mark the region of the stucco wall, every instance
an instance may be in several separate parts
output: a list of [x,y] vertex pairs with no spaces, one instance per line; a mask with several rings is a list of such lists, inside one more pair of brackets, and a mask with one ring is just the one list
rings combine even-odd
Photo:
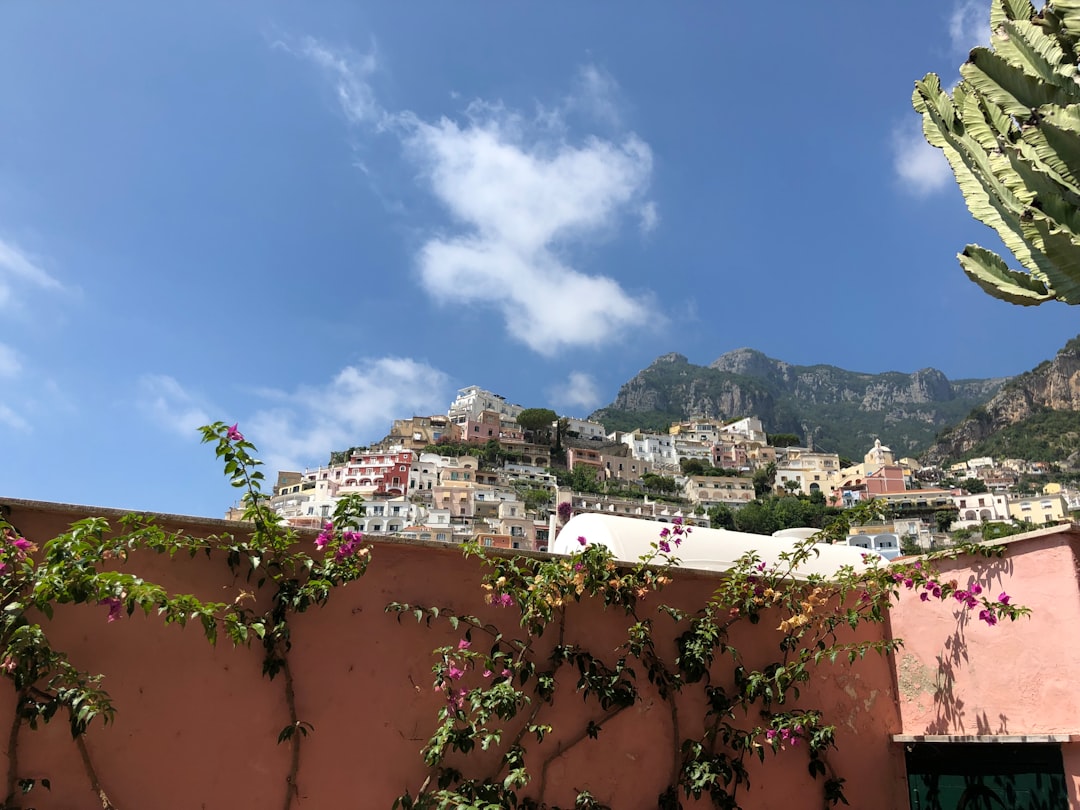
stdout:
[[1080,704],[1074,678],[1080,667],[1080,647],[1072,641],[1080,621],[1080,595],[1075,554],[1080,538],[1072,530],[1046,533],[1010,543],[1003,559],[967,557],[939,563],[943,581],[954,579],[964,588],[977,581],[991,599],[1006,591],[1014,601],[1032,608],[1032,616],[990,627],[952,599],[940,604],[920,602],[916,594],[908,592],[891,613],[893,632],[905,642],[897,667],[904,734],[1001,735],[1080,733]]
[[[1001,559],[965,556],[939,565],[943,581],[954,579],[964,588],[977,581],[991,599],[1006,591],[1015,602],[1032,608],[1032,616],[990,627],[950,598],[945,603],[923,602],[909,592],[891,612],[893,632],[906,643],[897,656],[897,678],[903,734],[973,736],[983,738],[1045,735],[1080,738],[1080,695],[1075,680],[1080,668],[1080,647],[1075,640],[1080,621],[1080,592],[1077,561],[1080,548],[1080,533],[1069,527],[1056,527],[1009,540],[1006,553]],[[1080,742],[1062,743],[1065,774],[1070,784],[1070,807],[1080,808]]]
[[[117,707],[116,723],[105,728],[95,722],[87,738],[89,752],[106,791],[118,808],[230,810],[281,806],[290,750],[275,739],[288,720],[281,681],[261,677],[261,650],[235,649],[226,641],[211,649],[197,628],[163,627],[155,617],[136,616],[107,624],[104,606],[59,609],[47,630],[57,646],[68,651],[77,667],[107,674],[105,684]],[[431,603],[513,625],[513,615],[483,606],[480,567],[453,548],[389,541],[375,543],[370,571],[363,579],[335,592],[327,606],[295,618],[291,657],[299,716],[316,729],[304,742],[298,790],[302,808],[389,808],[401,791],[418,789],[426,773],[418,753],[433,729],[441,698],[432,691],[431,649],[461,636],[438,622],[430,629],[383,613],[388,601]],[[542,798],[552,804],[571,805],[575,788],[586,788],[618,810],[653,807],[671,768],[671,718],[667,707],[641,683],[644,700],[606,724],[598,740],[573,741],[583,728],[585,710],[601,716],[593,704],[584,704],[569,682],[560,684],[553,708],[542,717],[557,729],[539,748],[549,759]],[[803,691],[804,704],[822,707],[838,724],[839,751],[829,756],[854,808],[907,808],[902,758],[888,737],[900,730],[890,660],[873,656],[855,665],[826,666]],[[57,721],[43,730],[19,734],[20,776],[50,778],[52,791],[35,790],[29,797],[36,808],[99,808],[65,723]],[[742,803],[745,808],[818,809],[821,805],[820,787],[807,776],[805,751],[795,748],[768,760],[764,769],[751,762],[751,788]],[[126,565],[172,590],[219,600],[231,600],[246,583],[234,581],[221,559],[174,559],[141,554]],[[609,655],[624,636],[625,618],[582,604],[569,610],[565,639]],[[30,539],[45,541],[86,511],[8,501],[11,521]],[[715,585],[715,575],[683,571],[662,595],[665,602],[687,608],[703,603]],[[736,634],[734,644],[762,662],[775,638],[767,619]],[[680,709],[683,736],[699,732],[703,708],[687,698]],[[0,742],[6,749],[12,701],[0,699]],[[196,532],[216,532],[237,526],[211,521],[187,522]],[[728,658],[716,666],[721,679],[730,665]]]

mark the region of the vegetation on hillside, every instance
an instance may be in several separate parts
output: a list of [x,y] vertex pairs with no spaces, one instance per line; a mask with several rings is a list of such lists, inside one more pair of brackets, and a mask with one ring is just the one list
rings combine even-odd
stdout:
[[[929,446],[940,429],[963,419],[973,407],[986,401],[1000,387],[997,381],[965,380],[950,399],[921,403],[889,404],[879,411],[863,407],[863,399],[876,387],[903,389],[911,384],[911,375],[894,372],[876,375],[853,372],[827,365],[787,366],[787,379],[773,368],[777,362],[761,355],[762,378],[691,364],[683,356],[669,355],[659,359],[623,387],[618,401],[592,414],[610,430],[629,431],[636,429],[666,433],[671,423],[696,417],[722,418],[751,415],[761,419],[767,434],[783,434],[786,443],[792,434],[804,441],[811,439],[816,449],[860,459],[878,437],[900,455],[914,455]],[[719,413],[717,402],[736,401],[745,412]],[[632,399],[641,410],[617,406],[617,402]]]
[[980,442],[964,454],[964,459],[986,456],[997,458],[1017,458],[1029,461],[1061,462],[1080,449],[1080,412],[1044,410],[1017,424],[1001,429]]

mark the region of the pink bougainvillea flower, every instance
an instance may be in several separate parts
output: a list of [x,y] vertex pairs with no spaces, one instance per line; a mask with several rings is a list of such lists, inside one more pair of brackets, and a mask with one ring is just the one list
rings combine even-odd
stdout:
[[979,612],[979,619],[987,623],[988,626],[994,626],[997,622],[997,618],[993,611],[986,609]]
[[461,678],[464,674],[464,670],[459,667],[455,665],[451,665],[447,672],[447,677],[451,680],[456,680]]
[[110,623],[120,619],[122,615],[122,608],[123,604],[122,600],[114,596],[110,596],[103,599],[98,603],[102,605],[107,605],[109,610],[107,620]]
[[660,532],[660,537],[665,538],[669,537],[671,532],[667,527],[663,527]]
[[660,550],[664,553],[670,553],[671,548],[669,543],[663,539],[658,542],[658,546]]
[[238,429],[238,423],[235,423],[228,428],[226,436],[229,441],[244,441],[244,436]]
[[579,536],[577,539],[578,544],[584,547],[587,543],[587,539],[583,536]]
[[492,675],[492,671],[488,669],[487,669],[482,672],[482,677],[486,678],[490,678]]
[[504,593],[498,595],[493,598],[492,603],[500,607],[510,607],[515,604],[514,599],[508,594]]
[[468,649],[471,645],[471,642],[466,639],[461,639],[456,647],[460,650]]
[[1008,605],[1010,601],[1010,597],[1007,593],[1003,592],[998,596],[998,602],[1005,605]]
[[17,549],[24,552],[31,550],[33,546],[31,542],[22,537],[17,537],[12,541],[12,545]]

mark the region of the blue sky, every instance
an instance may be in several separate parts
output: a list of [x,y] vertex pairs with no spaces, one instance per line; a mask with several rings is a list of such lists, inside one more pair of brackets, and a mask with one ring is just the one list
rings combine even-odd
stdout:
[[272,467],[318,465],[333,449],[380,439],[394,417],[443,412],[459,387],[477,383],[522,404],[582,416],[614,399],[620,385],[662,353],[677,351],[702,364],[743,345],[796,364],[827,363],[867,373],[937,367],[953,378],[1015,375],[1048,358],[1078,330],[1076,312],[1058,303],[1026,310],[995,301],[962,276],[954,256],[968,241],[997,246],[993,233],[970,218],[942,157],[923,145],[910,100],[913,81],[934,70],[950,84],[970,47],[986,39],[988,2],[921,0],[735,7],[723,3],[631,4],[270,2],[49,4],[12,0],[0,5],[0,417],[0,495],[218,516],[234,497],[193,428],[210,420],[238,421]]

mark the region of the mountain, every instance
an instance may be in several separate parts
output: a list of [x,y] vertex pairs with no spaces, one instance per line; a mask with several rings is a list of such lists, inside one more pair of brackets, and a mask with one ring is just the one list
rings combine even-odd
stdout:
[[1021,458],[1031,461],[1060,461],[1072,457],[1075,465],[1080,447],[1080,336],[1068,342],[1052,360],[1046,361],[1030,371],[1013,378],[982,407],[974,409],[961,423],[941,434],[923,457],[928,464],[986,455]]
[[799,366],[770,358],[758,351],[744,348],[726,353],[706,367],[691,364],[683,354],[665,354],[622,386],[614,402],[591,415],[612,430],[666,430],[672,421],[696,417],[721,418],[760,417],[768,433],[794,433],[805,439],[812,437],[815,447],[859,460],[878,437],[900,455],[912,455],[927,447],[942,428],[956,423],[977,406],[986,402],[1000,390],[1006,379],[950,381],[941,371],[930,368],[910,373],[864,374],[827,365]]

